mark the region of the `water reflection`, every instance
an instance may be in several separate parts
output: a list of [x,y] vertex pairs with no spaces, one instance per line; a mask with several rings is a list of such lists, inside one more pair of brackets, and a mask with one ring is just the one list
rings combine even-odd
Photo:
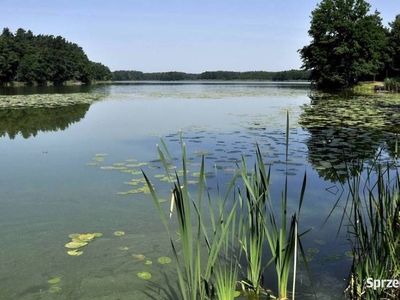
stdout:
[[317,100],[312,99],[311,104],[303,106],[299,121],[300,125],[310,133],[309,138],[305,140],[308,150],[308,160],[321,177],[327,180],[344,183],[349,174],[353,176],[362,171],[362,165],[356,162],[370,162],[376,159],[385,160],[393,159],[397,154],[395,149],[400,117],[400,106],[397,99],[387,98],[375,98],[355,97],[351,99],[329,98]]
[[15,139],[16,136],[20,134],[25,139],[36,136],[38,132],[66,130],[71,124],[78,122],[83,119],[91,104],[80,104],[70,106],[54,108],[40,108],[18,109],[0,109],[0,137],[8,136],[11,139]]

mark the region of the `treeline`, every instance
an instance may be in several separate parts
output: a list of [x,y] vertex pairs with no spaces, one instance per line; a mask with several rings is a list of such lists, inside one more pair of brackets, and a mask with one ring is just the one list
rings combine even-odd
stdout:
[[179,72],[168,72],[146,73],[138,71],[119,70],[113,72],[113,81],[145,81],[149,80],[160,81],[194,80],[251,80],[274,81],[306,81],[310,80],[310,72],[303,70],[292,70],[275,72],[259,71],[238,72],[226,71],[208,71],[198,74]]
[[34,35],[31,30],[26,31],[20,27],[14,35],[8,28],[4,28],[0,37],[0,85],[7,85],[16,82],[20,82],[29,85],[44,85],[50,83],[56,85],[60,85],[68,81],[79,81],[85,83],[93,81],[108,80],[112,80],[112,74],[109,68],[100,63],[90,61],[81,47],[74,43],[69,42],[60,36],[55,37],[52,35]]

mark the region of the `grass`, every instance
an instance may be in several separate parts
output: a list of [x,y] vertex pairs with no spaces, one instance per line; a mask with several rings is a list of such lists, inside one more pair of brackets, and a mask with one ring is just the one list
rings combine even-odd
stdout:
[[[188,189],[186,146],[181,135],[182,173],[172,173],[168,166],[170,157],[167,146],[161,138],[161,146],[157,146],[159,155],[167,175],[173,185],[169,215],[170,219],[175,212],[180,239],[176,242],[168,224],[167,217],[159,202],[159,198],[145,172],[143,174],[161,219],[168,233],[175,260],[180,293],[183,300],[208,299],[231,300],[238,294],[237,287],[242,287],[241,295],[250,299],[288,299],[289,274],[293,269],[292,288],[292,300],[295,296],[296,273],[298,245],[305,261],[305,255],[300,240],[302,234],[298,233],[299,215],[304,197],[307,179],[305,173],[300,193],[298,210],[289,218],[287,214],[288,206],[288,176],[286,175],[285,186],[281,196],[280,218],[276,217],[269,191],[270,179],[270,170],[265,168],[261,152],[257,145],[254,168],[248,171],[246,158],[242,155],[242,163],[238,171],[233,177],[223,197],[219,187],[216,199],[212,199],[208,192],[205,174],[205,160],[202,156],[197,186],[197,193],[194,199]],[[264,277],[265,267],[274,263],[278,280],[278,295],[274,296],[271,291],[265,287]],[[287,114],[286,147],[286,157],[288,161],[289,116]],[[205,216],[210,218],[211,228],[206,225]],[[208,207],[207,213],[203,211],[204,206]],[[269,245],[269,256],[267,250]],[[245,262],[241,263],[243,257]]]
[[381,287],[375,290],[367,286],[367,279],[371,278],[376,280],[393,279],[400,280],[400,262],[398,258],[400,253],[400,198],[399,194],[400,180],[397,168],[394,172],[392,166],[388,164],[384,165],[375,162],[372,167],[367,168],[365,177],[359,174],[348,181],[351,201],[350,206],[345,212],[349,220],[348,235],[352,247],[354,259],[347,291],[352,299],[400,299],[400,293],[398,289]]

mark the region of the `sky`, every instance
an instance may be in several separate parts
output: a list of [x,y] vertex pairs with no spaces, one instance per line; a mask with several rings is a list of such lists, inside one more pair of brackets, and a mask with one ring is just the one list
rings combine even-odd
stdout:
[[[297,50],[308,44],[311,40],[307,32],[310,26],[310,15],[320,1],[315,0],[133,0],[0,0],[0,28],[8,27],[13,33],[19,28],[32,31],[36,35],[41,34],[59,36],[82,47],[90,60],[103,63],[112,70],[136,70],[146,72],[180,71],[190,73],[200,73],[208,70],[245,71],[261,70],[266,71],[279,71],[300,68],[302,64]],[[385,26],[394,20],[396,15],[400,13],[400,0],[369,0],[372,13],[376,9],[380,12]]]

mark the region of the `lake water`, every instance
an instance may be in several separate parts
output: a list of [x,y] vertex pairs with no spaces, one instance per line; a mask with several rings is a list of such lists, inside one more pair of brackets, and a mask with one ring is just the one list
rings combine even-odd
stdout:
[[[158,194],[169,200],[171,184],[160,181],[154,175],[163,174],[156,147],[162,136],[173,157],[180,159],[179,131],[185,141],[192,164],[190,168],[191,176],[198,171],[201,153],[205,153],[211,195],[216,194],[215,182],[224,183],[230,179],[243,153],[251,163],[257,142],[272,171],[272,196],[276,198],[278,208],[286,171],[289,179],[290,214],[295,212],[304,172],[307,171],[307,189],[300,221],[301,230],[313,228],[303,239],[304,249],[317,248],[320,252],[309,262],[318,299],[341,299],[352,261],[344,255],[350,249],[344,231],[337,232],[343,211],[340,206],[331,212],[342,190],[344,164],[360,157],[367,161],[380,152],[383,160],[392,158],[394,132],[359,125],[340,126],[318,106],[311,106],[308,84],[247,83],[160,83],[136,83],[99,86],[36,90],[26,88],[0,90],[2,94],[22,93],[67,92],[102,93],[102,99],[94,103],[61,108],[43,108],[0,111],[0,238],[0,299],[175,299],[168,286],[176,287],[175,263],[163,265],[156,262],[160,256],[173,257],[168,238],[150,196],[142,193],[122,195],[126,191],[137,188],[123,183],[142,176],[106,168],[124,166],[132,171],[142,168],[152,180]],[[85,253],[76,257],[68,255],[64,245],[72,240],[68,236],[75,233],[102,233],[102,237],[96,238],[81,250]],[[304,300],[312,293],[303,267],[299,272],[297,288]],[[290,115],[289,164],[287,170],[285,163],[285,132],[287,111]],[[265,286],[275,289],[274,273],[267,273]],[[148,281],[138,278],[137,272],[149,271],[154,276]],[[328,165],[340,166],[334,173],[329,171]],[[47,281],[58,277],[61,281],[53,285]],[[144,254],[145,260],[135,258],[132,254]],[[125,236],[114,236],[115,231],[125,231]],[[145,265],[146,260],[153,260],[153,265]],[[316,121],[315,126],[309,126],[312,120]],[[182,168],[176,159],[177,170]],[[321,124],[321,120],[328,120],[328,124]],[[139,163],[147,163],[140,166],[131,166]]]

